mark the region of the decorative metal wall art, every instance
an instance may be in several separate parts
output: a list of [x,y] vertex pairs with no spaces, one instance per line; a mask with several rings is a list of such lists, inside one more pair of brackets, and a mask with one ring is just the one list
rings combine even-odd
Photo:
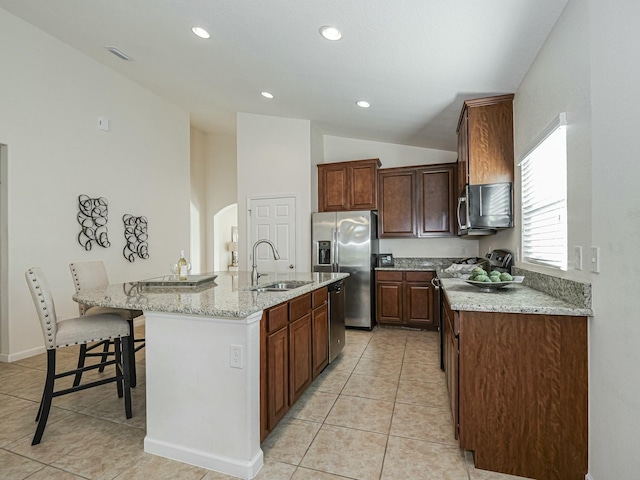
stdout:
[[124,257],[130,262],[134,262],[136,257],[143,259],[149,259],[147,239],[148,240],[147,226],[148,222],[146,216],[135,216],[128,214],[123,215],[124,233],[126,244],[123,250]]
[[108,201],[105,197],[91,198],[83,194],[78,197],[78,207],[79,211],[77,217],[78,222],[81,226],[81,230],[77,237],[80,245],[87,251],[91,250],[94,242],[100,246],[106,248],[110,246],[107,227],[108,215]]

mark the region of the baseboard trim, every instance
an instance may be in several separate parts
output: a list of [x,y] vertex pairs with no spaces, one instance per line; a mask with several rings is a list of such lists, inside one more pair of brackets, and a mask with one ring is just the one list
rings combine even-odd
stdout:
[[253,479],[258,473],[264,462],[262,450],[259,448],[255,456],[249,461],[220,456],[210,453],[187,448],[177,445],[152,439],[147,435],[144,440],[144,452],[174,460],[241,478],[247,480]]
[[38,347],[13,354],[0,354],[0,362],[9,363],[14,362],[37,355],[46,352],[45,346]]

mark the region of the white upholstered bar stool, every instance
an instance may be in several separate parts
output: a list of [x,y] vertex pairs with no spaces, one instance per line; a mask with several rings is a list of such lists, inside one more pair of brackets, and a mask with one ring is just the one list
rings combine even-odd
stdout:
[[[91,261],[89,262],[77,262],[69,264],[70,271],[72,276],[76,293],[95,288],[110,285],[103,261]],[[134,330],[134,319],[142,315],[142,311],[138,310],[120,309],[96,306],[89,306],[79,303],[78,308],[81,316],[89,316],[106,313],[116,314],[129,322],[133,347],[129,357],[131,386],[136,387],[137,379],[135,363],[135,353],[145,346],[144,339],[135,339]],[[114,353],[109,347],[114,343],[108,340],[91,345],[81,345],[78,361],[78,368],[83,367],[87,357],[101,357],[101,361],[105,361],[108,356]],[[76,377],[74,385],[80,384],[81,372]],[[92,351],[101,348],[101,352]]]
[[[39,317],[47,351],[47,374],[39,410],[36,419],[38,423],[32,445],[40,444],[47,421],[53,398],[59,396],[116,381],[118,397],[124,397],[126,419],[132,417],[129,371],[129,352],[132,348],[129,325],[126,320],[115,314],[99,314],[86,318],[81,317],[59,320],[56,315],[54,302],[46,279],[38,267],[32,267],[24,274]],[[77,369],[56,373],[56,353],[58,349],[75,345],[104,340],[113,340],[116,349],[113,360]],[[55,391],[55,383],[58,379],[109,365],[115,365],[115,376],[68,387]]]

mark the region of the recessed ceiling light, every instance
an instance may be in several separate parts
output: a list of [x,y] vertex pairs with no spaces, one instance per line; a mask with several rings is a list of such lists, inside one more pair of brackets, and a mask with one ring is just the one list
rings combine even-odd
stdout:
[[107,50],[116,56],[123,60],[128,61],[132,61],[133,59],[129,56],[117,48],[112,46],[108,46],[110,47],[105,47]]
[[356,102],[356,105],[362,108],[368,108],[370,107],[370,103],[364,100],[361,100]]
[[328,40],[335,41],[340,40],[342,36],[342,34],[337,28],[329,26],[324,26],[320,28],[320,33],[324,38]]
[[274,95],[271,93],[266,91],[262,91],[261,94],[264,97],[270,99],[274,98]]
[[210,34],[203,28],[199,27],[194,27],[191,29],[193,33],[199,37],[204,39],[208,39],[210,38]]

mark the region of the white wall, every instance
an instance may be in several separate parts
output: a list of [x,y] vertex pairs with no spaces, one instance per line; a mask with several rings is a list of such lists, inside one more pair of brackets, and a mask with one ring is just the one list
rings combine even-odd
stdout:
[[277,194],[288,194],[297,196],[297,271],[308,271],[310,267],[310,228],[311,130],[310,121],[243,113],[238,113],[237,122],[238,223],[239,229],[240,270],[247,270],[248,251],[250,247],[247,243],[247,197],[271,196]]
[[206,198],[207,190],[206,178],[207,160],[207,144],[206,140],[207,134],[191,126],[190,133],[190,251],[190,256],[187,260],[192,264],[192,273],[202,273],[207,271],[206,264],[206,248],[207,238],[206,234],[207,204]]
[[[24,281],[24,273],[30,266],[40,266],[47,276],[55,298],[58,316],[64,317],[77,316],[77,306],[71,299],[74,289],[68,267],[73,261],[104,260],[111,282],[137,280],[166,273],[170,262],[175,262],[180,248],[186,248],[189,240],[189,117],[187,113],[46,34],[0,9],[0,143],[7,145],[8,233],[8,283],[2,286],[8,297],[8,317],[3,332],[1,360],[12,360],[35,353],[44,343],[34,307]],[[109,202],[109,228],[110,248],[95,247],[87,253],[78,243],[77,198],[81,194],[106,197]],[[147,216],[150,258],[129,263],[122,255],[124,244],[122,217],[125,213]],[[97,116],[109,117],[110,132],[100,131],[97,126]]]
[[[569,246],[581,245],[586,253],[591,245],[601,247],[601,273],[590,273],[587,256],[584,270],[578,271],[571,267],[566,272],[529,266],[525,268],[592,283],[594,317],[589,320],[589,470],[593,480],[630,480],[638,478],[635,459],[640,429],[640,349],[640,318],[634,301],[640,281],[640,261],[636,255],[640,233],[640,209],[637,192],[640,179],[640,163],[636,157],[640,147],[637,126],[640,122],[640,111],[633,107],[640,102],[640,92],[637,87],[640,80],[640,43],[637,31],[637,20],[640,16],[640,3],[621,0],[570,0],[534,63],[516,92],[514,111],[516,157],[559,111],[567,111],[569,222]],[[519,228],[508,239],[513,248],[519,244]]]
[[[640,99],[640,36],[638,32],[638,20],[640,16],[640,2],[624,0],[589,0],[590,22],[579,27],[589,31],[591,51],[591,116],[592,180],[591,184],[592,208],[592,244],[601,247],[602,272],[592,275],[595,316],[590,323],[590,469],[594,480],[629,480],[638,478],[637,452],[640,435],[640,316],[637,309],[638,287],[640,283],[640,260],[637,254],[640,235],[640,196],[638,192],[640,173],[639,151]],[[570,4],[582,2],[571,0]]]
[[[457,161],[457,152],[446,151],[433,149],[340,137],[332,136],[324,136],[324,143],[325,163],[374,158],[379,158],[382,164],[381,168],[391,168],[405,166],[448,163]],[[392,253],[396,256],[405,258],[416,257],[466,257],[479,255],[478,240],[464,238],[448,237],[446,238],[420,239],[381,239],[379,247],[381,253]],[[457,127],[452,124],[452,132]]]
[[[514,103],[514,135],[515,165],[519,162],[531,143],[561,112],[567,112],[568,226],[568,238],[569,252],[573,251],[573,246],[582,246],[585,258],[591,243],[591,136],[589,33],[585,26],[589,21],[588,8],[584,2],[569,2],[565,10],[516,92]],[[520,244],[521,206],[519,193],[521,189],[521,169],[515,166],[514,222],[517,228],[499,233],[494,237],[481,240],[481,249],[489,243],[500,242],[514,253]],[[570,254],[569,270],[565,272],[533,265],[516,264],[532,270],[581,281],[590,281],[587,258],[583,261],[584,270],[575,270]]]
[[[206,196],[207,200],[206,219],[207,240],[206,245],[206,271],[212,271],[220,269],[225,270],[230,260],[230,252],[221,251],[220,247],[224,248],[230,239],[230,225],[238,226],[237,213],[238,184],[237,179],[237,140],[235,135],[215,134],[209,133],[206,137],[207,164],[206,173]],[[219,219],[218,229],[214,220],[215,216],[231,205],[237,205],[231,210],[227,210]],[[231,212],[233,218],[228,217]]]

